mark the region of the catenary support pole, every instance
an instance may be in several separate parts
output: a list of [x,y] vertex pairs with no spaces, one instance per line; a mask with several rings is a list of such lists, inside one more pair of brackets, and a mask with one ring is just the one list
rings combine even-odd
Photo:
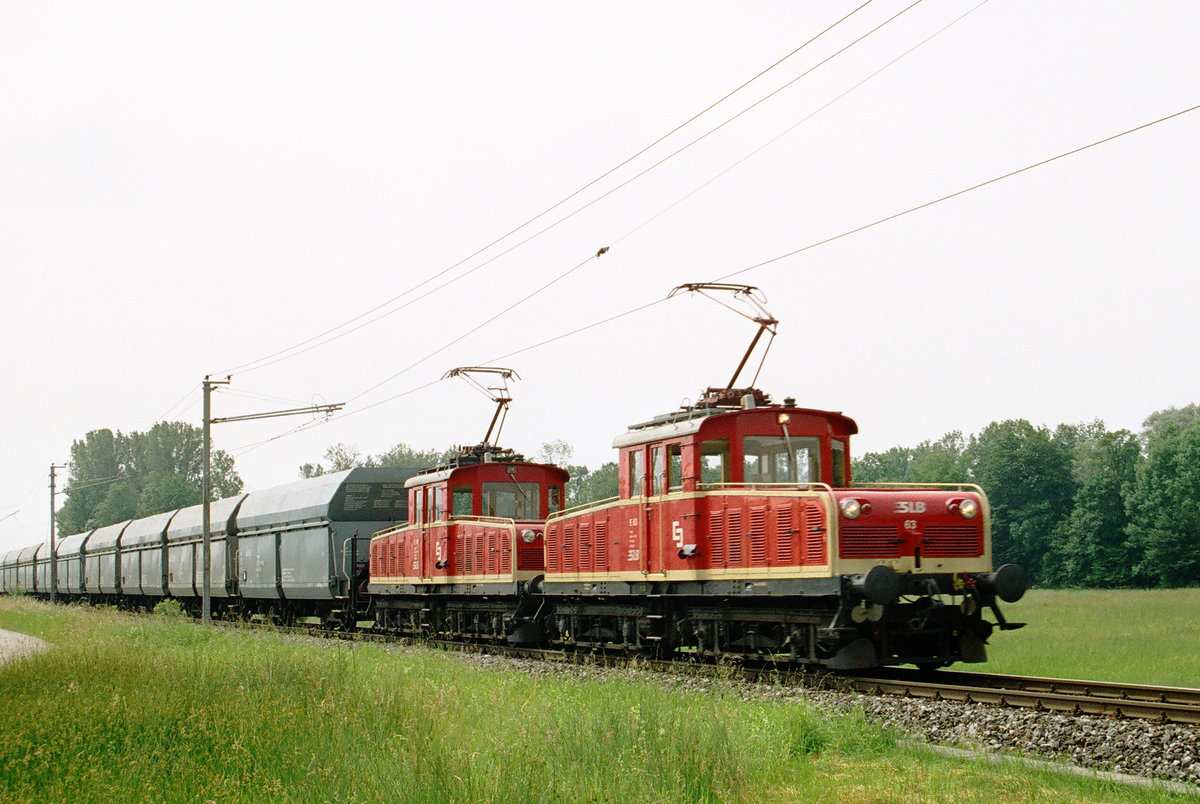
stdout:
[[[248,421],[299,415],[330,415],[344,407],[344,403],[321,405],[220,418],[214,418],[211,414],[211,393],[213,386],[230,384],[232,378],[228,376],[223,380],[211,380],[210,376],[205,376],[203,383],[203,453],[202,494],[202,526],[203,530],[202,545],[203,588],[202,595],[202,620],[204,624],[211,624],[211,562],[210,541],[211,517],[211,425],[218,423]],[[230,557],[227,549],[226,560]]]
[[67,468],[63,465],[50,464],[50,571],[51,603],[57,603],[57,556],[56,533],[56,469]]
[[231,381],[228,377],[222,381],[213,381],[207,374],[203,381],[203,449],[202,492],[202,623],[206,625],[211,624],[211,496],[211,393],[214,385],[227,385]]

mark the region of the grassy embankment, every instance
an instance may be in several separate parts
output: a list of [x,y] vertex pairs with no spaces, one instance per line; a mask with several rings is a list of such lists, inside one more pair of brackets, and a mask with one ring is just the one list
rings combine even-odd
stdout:
[[860,714],[822,715],[803,705],[742,701],[732,692],[687,693],[644,680],[583,681],[576,678],[535,678],[519,672],[485,670],[436,651],[292,640],[258,632],[209,630],[179,618],[135,617],[76,607],[53,609],[33,601],[0,600],[0,627],[44,637],[55,645],[50,652],[0,668],[0,800],[5,801],[605,801],[888,801],[1178,801],[1162,791],[1142,791],[1011,766],[962,763],[897,743],[896,736],[867,723]]
[[995,672],[1191,687],[1200,687],[1200,588],[1165,590],[1033,590],[1017,603],[1001,607],[1007,619],[1028,622],[1024,628],[1013,632],[996,632],[989,642],[989,662],[982,666],[964,666]]

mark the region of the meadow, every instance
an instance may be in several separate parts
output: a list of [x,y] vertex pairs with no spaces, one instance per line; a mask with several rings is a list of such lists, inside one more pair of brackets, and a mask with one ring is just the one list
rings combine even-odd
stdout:
[[1144,590],[1032,590],[1019,602],[1002,606],[1006,619],[1028,623],[1024,628],[1010,632],[995,632],[988,645],[989,662],[982,666],[963,665],[961,669],[979,669],[993,672],[1191,687],[1200,686],[1200,588]]
[[536,677],[521,671],[486,669],[459,656],[425,648],[398,648],[289,637],[259,631],[207,629],[181,617],[137,616],[77,606],[53,608],[27,599],[0,600],[0,627],[45,638],[54,646],[47,652],[0,667],[0,802],[119,801],[677,802],[811,802],[1179,801],[1179,796],[1038,770],[1011,763],[998,766],[947,759],[868,722],[859,710],[825,714],[800,703],[742,700],[733,687],[698,693],[641,678],[590,680],[571,674]]

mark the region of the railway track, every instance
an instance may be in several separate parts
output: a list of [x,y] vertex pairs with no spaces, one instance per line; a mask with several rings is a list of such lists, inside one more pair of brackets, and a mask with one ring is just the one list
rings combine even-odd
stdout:
[[1072,714],[1122,718],[1195,726],[1200,724],[1200,689],[943,670],[928,672],[894,667],[865,674],[823,673],[798,669],[766,658],[716,664],[685,659],[659,660],[621,652],[589,652],[519,647],[483,642],[467,642],[422,638],[369,631],[333,631],[313,626],[284,626],[249,623],[275,631],[355,641],[432,646],[449,650],[494,654],[554,663],[598,665],[612,667],[639,667],[664,672],[718,675],[746,680],[843,691],[954,702],[965,702]]
[[936,700],[970,702],[1066,713],[1127,718],[1188,725],[1200,725],[1200,690],[1184,688],[1038,677],[949,671],[926,673],[899,669],[865,675],[841,677],[844,685],[859,692],[925,698]]

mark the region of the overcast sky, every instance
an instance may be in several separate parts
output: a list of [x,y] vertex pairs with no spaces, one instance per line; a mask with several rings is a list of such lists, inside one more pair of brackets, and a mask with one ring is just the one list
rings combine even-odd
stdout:
[[[703,297],[685,296],[519,354],[511,353],[662,298],[679,283],[712,280],[1200,103],[1200,6],[1193,2],[1029,2],[924,0],[841,54],[832,55],[906,8],[910,0],[876,0],[717,107],[499,246],[462,260],[627,159],[852,11],[860,1],[820,3],[105,2],[90,3],[0,2],[0,249],[4,420],[0,440],[0,551],[47,537],[49,463],[67,461],[71,442],[94,429],[145,430],[165,415],[200,424],[200,380],[294,346],[390,301],[353,333],[269,365],[233,371],[231,387],[214,398],[214,416],[228,416],[320,401],[347,402],[346,415],[268,442],[306,420],[217,425],[216,445],[233,453],[248,490],[284,483],[339,440],[372,455],[401,442],[425,449],[481,440],[491,403],[457,379],[434,384],[449,368],[498,361],[520,373],[502,442],[530,455],[554,438],[574,445],[576,463],[607,462],[615,434],[729,379],[755,326]],[[1151,411],[1199,401],[1200,110],[732,278],[761,287],[780,330],[758,382],[769,393],[855,417],[858,455],[1015,417],[1051,426],[1100,418],[1111,428],[1137,429]],[[761,100],[759,106],[552,229],[541,231]],[[572,269],[571,273],[482,327],[490,319]]]

